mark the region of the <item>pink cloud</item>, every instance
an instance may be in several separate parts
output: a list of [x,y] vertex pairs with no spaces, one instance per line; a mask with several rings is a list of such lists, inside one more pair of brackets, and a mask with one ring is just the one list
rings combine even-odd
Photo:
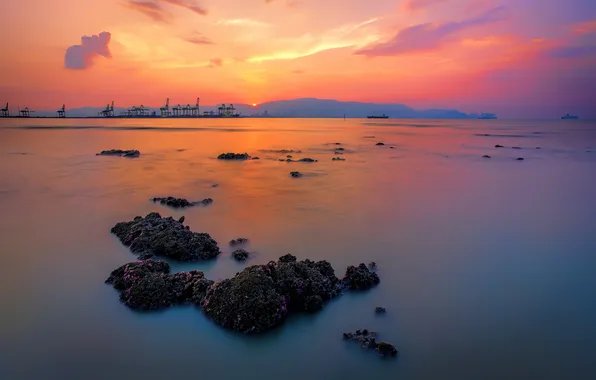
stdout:
[[434,50],[438,48],[450,37],[457,34],[462,31],[477,26],[497,22],[505,18],[506,9],[501,6],[492,9],[476,17],[466,19],[456,22],[451,22],[439,25],[428,23],[417,25],[400,30],[392,39],[386,42],[378,42],[367,46],[355,52],[355,54],[370,56],[393,56],[413,52]]
[[84,36],[81,39],[81,44],[71,46],[66,50],[64,60],[65,68],[79,70],[88,68],[92,66],[94,58],[98,56],[102,56],[107,58],[111,58],[111,54],[109,47],[111,36],[110,32],[103,32],[98,35]]

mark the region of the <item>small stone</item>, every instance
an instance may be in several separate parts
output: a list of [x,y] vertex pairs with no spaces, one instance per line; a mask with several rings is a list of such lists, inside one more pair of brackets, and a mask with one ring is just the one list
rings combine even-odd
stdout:
[[525,159],[523,157],[519,157],[515,160],[519,161],[523,161]]
[[253,157],[252,160],[260,160],[260,158],[258,157]]
[[380,146],[384,146],[385,144],[381,142],[379,142],[375,145]]
[[495,144],[495,148],[504,148],[504,146],[502,145],[497,144],[496,146]]
[[384,307],[380,307],[380,306],[375,308],[375,313],[378,314],[382,314],[386,313],[386,309]]
[[294,178],[298,178],[303,176],[303,174],[299,172],[295,171],[291,172],[290,171],[290,175]]
[[488,155],[484,155],[481,157],[486,158],[490,158],[492,157]]

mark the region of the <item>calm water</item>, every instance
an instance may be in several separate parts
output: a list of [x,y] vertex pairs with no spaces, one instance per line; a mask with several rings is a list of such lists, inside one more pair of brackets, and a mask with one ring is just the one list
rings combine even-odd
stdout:
[[[0,379],[162,379],[166,378],[251,379],[594,379],[596,375],[596,229],[596,123],[583,121],[413,120],[402,121],[257,119],[221,120],[4,120],[0,120],[0,256]],[[184,215],[192,230],[211,233],[225,252],[215,261],[204,264],[174,264],[175,270],[201,269],[213,280],[229,277],[244,267],[231,259],[227,240],[243,235],[251,239],[250,250],[257,252],[247,265],[265,263],[289,252],[301,258],[329,260],[340,276],[347,265],[374,260],[379,264],[380,286],[365,294],[341,296],[317,315],[293,318],[280,329],[260,337],[239,336],[219,328],[191,307],[141,315],[119,303],[117,292],[103,282],[112,270],[135,257],[108,232],[114,224],[153,211],[178,217]],[[341,339],[341,332],[371,328],[400,349],[399,360],[385,361]],[[150,197],[172,195],[197,200],[212,196],[214,205],[176,212],[148,202]],[[96,157],[94,153],[110,148],[140,149],[140,159]],[[280,149],[302,149],[294,158],[313,157],[320,161],[314,164],[277,162],[286,155],[265,151]],[[260,156],[260,161],[220,162],[214,157],[227,150]],[[345,143],[345,162],[332,162],[334,142]],[[374,306],[386,306],[389,314],[377,318],[373,312]],[[306,175],[296,180],[287,175],[293,169]],[[495,143],[524,149],[494,149]]]

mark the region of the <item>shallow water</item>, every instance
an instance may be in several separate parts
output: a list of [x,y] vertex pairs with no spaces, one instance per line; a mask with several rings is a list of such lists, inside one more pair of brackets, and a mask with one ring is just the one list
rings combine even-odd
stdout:
[[[155,379],[187,377],[269,379],[361,379],[380,378],[419,379],[592,379],[596,377],[596,275],[596,176],[596,123],[585,121],[420,120],[256,119],[218,120],[40,120],[0,119],[0,250],[3,261],[0,267],[0,379]],[[119,303],[117,292],[103,282],[113,269],[135,258],[109,231],[114,224],[153,211],[178,217],[184,214],[192,230],[211,233],[225,252],[214,262],[194,264],[172,264],[175,270],[201,269],[213,280],[229,277],[247,265],[265,263],[291,251],[300,258],[329,260],[340,276],[348,265],[376,260],[382,284],[365,294],[347,294],[331,302],[320,314],[292,318],[279,329],[259,337],[244,337],[219,328],[193,308],[178,308],[156,313],[134,313]],[[362,328],[374,330],[401,350],[398,360],[382,360],[341,339],[341,333]],[[211,196],[214,205],[177,212],[149,202],[149,198],[169,195],[198,200]],[[245,265],[231,259],[227,240],[246,235],[255,254]],[[98,151],[115,148],[141,150],[139,159],[94,156]],[[246,152],[261,160],[225,163],[214,159],[221,152]],[[318,163],[280,163],[279,149],[303,150],[293,158],[313,157]],[[332,161],[335,141],[344,144],[346,161]],[[374,306],[386,306],[388,314],[375,317]],[[290,170],[305,173],[303,178],[290,178]]]

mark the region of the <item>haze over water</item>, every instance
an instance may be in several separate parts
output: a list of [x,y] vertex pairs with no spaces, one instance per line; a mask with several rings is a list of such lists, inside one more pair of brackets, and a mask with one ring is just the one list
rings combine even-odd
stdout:
[[[254,379],[593,379],[596,375],[595,227],[596,223],[596,125],[593,121],[421,120],[261,119],[213,120],[4,120],[0,120],[0,233],[2,260],[0,275],[0,379],[161,379],[165,378]],[[341,278],[347,265],[376,261],[381,284],[367,293],[342,295],[313,316],[292,316],[281,328],[259,337],[247,337],[222,330],[191,306],[152,313],[133,312],[120,303],[117,292],[103,282],[114,268],[137,258],[109,232],[114,224],[154,211],[177,218],[184,215],[192,231],[208,233],[218,241],[223,252],[214,262],[189,264],[171,263],[175,271],[198,269],[214,280],[230,277],[248,265],[263,264],[289,252],[301,259],[328,260]],[[382,360],[341,337],[343,332],[364,328],[379,331],[379,338],[394,343],[400,352],[398,360]],[[175,196],[195,200],[212,197],[214,204],[176,212],[148,200],[158,196]],[[230,257],[229,239],[248,236],[254,256],[240,265]],[[104,149],[139,149],[139,159],[94,156]],[[318,163],[279,163],[287,155],[273,152],[282,149],[303,150],[293,158],[314,157]],[[215,159],[221,152],[247,152],[261,160],[224,162]],[[332,161],[336,141],[343,144],[345,161]],[[387,315],[374,316],[375,306],[387,307]],[[290,170],[305,173],[303,178],[290,178]]]

